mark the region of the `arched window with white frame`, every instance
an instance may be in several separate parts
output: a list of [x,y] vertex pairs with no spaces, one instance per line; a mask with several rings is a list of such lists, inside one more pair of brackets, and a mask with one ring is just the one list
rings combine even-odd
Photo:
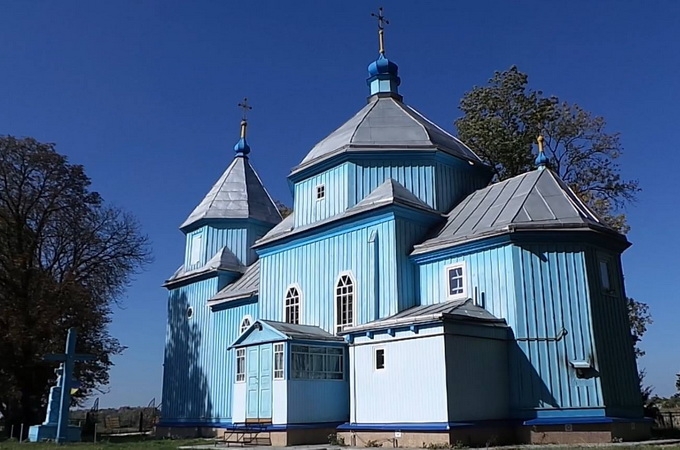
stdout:
[[240,326],[240,334],[244,333],[250,326],[252,323],[252,317],[249,315],[245,315],[242,319]]
[[301,306],[301,293],[299,287],[295,285],[289,287],[286,293],[284,302],[285,308],[284,314],[285,322],[292,324],[300,324]]
[[336,333],[341,331],[345,328],[353,325],[355,316],[354,310],[355,306],[355,283],[350,273],[340,274],[335,290],[335,303]]

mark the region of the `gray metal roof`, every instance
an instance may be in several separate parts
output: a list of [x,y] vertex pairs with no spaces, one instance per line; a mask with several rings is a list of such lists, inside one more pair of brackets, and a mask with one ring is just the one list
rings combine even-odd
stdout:
[[367,323],[362,325],[346,328],[342,333],[350,333],[358,331],[381,329],[397,326],[403,326],[412,324],[430,322],[447,318],[465,319],[497,323],[503,322],[503,319],[499,319],[483,308],[474,304],[471,299],[463,299],[461,300],[452,300],[430,305],[423,305],[417,306],[407,309],[392,316]]
[[609,227],[589,208],[580,200],[568,186],[551,171],[546,169],[532,171],[492,185],[471,194],[447,214],[447,221],[436,236],[416,246],[412,254],[416,254],[520,229],[544,229],[589,228],[617,233]]
[[357,212],[362,210],[371,209],[387,204],[396,203],[422,209],[437,213],[431,207],[417,197],[402,185],[393,179],[389,178],[354,206],[348,209],[347,212],[353,211]]
[[187,271],[183,265],[179,267],[177,271],[165,282],[165,285],[172,284],[188,278],[213,271],[220,270],[238,272],[244,272],[245,268],[234,254],[226,246],[223,247],[209,260],[203,266]]
[[261,322],[265,323],[285,335],[290,339],[295,340],[331,341],[345,341],[342,337],[333,335],[329,333],[317,326],[286,323],[282,322],[266,320],[258,320]]
[[281,217],[273,201],[264,187],[259,177],[250,164],[248,158],[243,156],[237,156],[207,194],[180,227],[180,229],[185,229],[198,222],[207,219],[251,218],[274,224],[281,222]]
[[398,98],[381,96],[372,96],[367,105],[350,119],[313,147],[300,164],[291,173],[295,173],[309,166],[344,152],[388,149],[392,150],[439,149],[456,157],[482,164],[478,156],[462,142],[430,121],[414,109],[404,104]]
[[259,291],[260,271],[260,263],[258,259],[255,262],[246,268],[242,276],[238,279],[225,287],[208,300],[208,306],[214,306],[227,302],[241,299],[257,295]]
[[269,231],[266,235],[256,242],[257,246],[324,225],[345,218],[364,212],[376,209],[384,206],[396,204],[419,209],[436,214],[440,214],[418,198],[399,183],[391,178],[385,181],[371,192],[363,199],[355,205],[341,213],[321,221],[296,228],[294,226],[294,212],[280,223]]

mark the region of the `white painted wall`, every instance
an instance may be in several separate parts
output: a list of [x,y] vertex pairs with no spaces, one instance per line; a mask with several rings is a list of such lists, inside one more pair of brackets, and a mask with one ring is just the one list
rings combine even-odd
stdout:
[[246,383],[245,382],[241,383],[233,383],[232,406],[232,423],[245,423],[246,419]]
[[272,416],[272,424],[286,424],[287,422],[288,399],[287,390],[287,380],[274,380],[272,388],[273,393]]
[[[444,336],[431,334],[437,332],[442,333],[441,328],[431,328],[416,334],[409,331],[398,333],[394,338],[384,334],[376,335],[374,340],[365,337],[357,338],[350,348],[350,411],[351,421],[355,423],[403,423],[448,422]],[[385,369],[376,370],[374,357],[376,348],[385,348]]]

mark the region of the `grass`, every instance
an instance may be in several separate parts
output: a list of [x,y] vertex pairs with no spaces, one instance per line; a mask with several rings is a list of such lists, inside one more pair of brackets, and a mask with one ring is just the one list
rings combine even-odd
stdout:
[[[100,442],[95,443],[91,442],[70,443],[67,445],[75,450],[175,450],[181,446],[196,444],[203,445],[213,444],[213,440],[202,440],[192,439],[188,440],[158,439],[150,437],[130,436],[103,436]],[[0,441],[0,450],[31,450],[54,449],[56,445],[48,442],[42,443],[32,443],[26,442],[20,443],[14,439],[7,441]]]

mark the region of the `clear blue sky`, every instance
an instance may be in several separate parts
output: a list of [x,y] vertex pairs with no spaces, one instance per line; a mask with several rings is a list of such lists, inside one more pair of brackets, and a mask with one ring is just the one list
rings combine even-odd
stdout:
[[[110,332],[129,347],[111,371],[110,393],[101,397],[101,406],[140,405],[160,396],[167,293],[159,286],[181,263],[184,242],[178,227],[233,158],[232,146],[238,138],[239,100],[247,95],[253,106],[249,131],[252,162],[273,197],[291,203],[286,176],[313,145],[363,106],[367,96],[366,67],[377,55],[375,24],[368,14],[381,4],[376,1],[170,1],[62,2],[5,0],[0,8],[0,133],[32,137],[53,143],[75,163],[83,164],[103,198],[135,213],[153,242],[155,263],[137,277],[114,316]],[[643,190],[636,205],[628,210],[633,246],[623,256],[628,294],[649,304],[655,321],[642,342],[647,354],[640,363],[658,394],[671,395],[676,372],[680,371],[680,297],[678,293],[680,243],[678,239],[678,131],[680,96],[680,1],[450,1],[410,2],[384,1],[391,24],[386,33],[388,56],[399,64],[405,101],[448,130],[460,114],[456,105],[465,91],[514,64],[530,75],[531,86],[573,102],[608,119],[608,131],[620,131],[626,152],[620,163],[624,176],[639,179]]]

